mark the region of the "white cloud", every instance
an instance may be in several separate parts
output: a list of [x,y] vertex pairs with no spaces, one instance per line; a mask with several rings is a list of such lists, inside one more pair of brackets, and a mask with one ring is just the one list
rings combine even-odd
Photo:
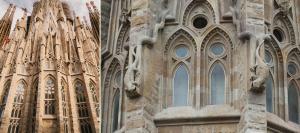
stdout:
[[[30,13],[32,10],[32,6],[35,1],[38,1],[36,0],[0,0],[0,18],[2,18],[2,17],[6,11],[9,5],[9,3],[15,4],[18,7],[14,16],[13,25],[13,29],[16,21],[16,20],[21,18],[23,14],[23,10],[22,12],[21,8],[27,8]],[[86,2],[94,1],[99,11],[100,9],[100,0],[60,0],[69,3],[71,8],[75,11],[76,15],[81,17],[86,16],[88,19],[88,10],[86,6]],[[28,15],[30,15],[29,13]]]

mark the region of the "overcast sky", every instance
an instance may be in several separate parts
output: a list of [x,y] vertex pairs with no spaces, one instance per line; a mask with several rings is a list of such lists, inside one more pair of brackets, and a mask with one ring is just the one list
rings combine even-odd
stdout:
[[[21,18],[23,14],[23,11],[19,8],[27,8],[31,13],[33,3],[38,0],[0,0],[0,17],[1,19],[7,9],[10,3],[17,5],[17,7],[18,7],[14,16],[13,25],[12,29],[13,27],[14,29],[14,25],[16,21],[16,20]],[[81,17],[86,16],[88,19],[88,10],[85,4],[87,2],[94,1],[99,11],[100,9],[100,0],[60,0],[62,1],[66,1],[70,4],[71,8],[75,11],[77,16],[80,16],[83,21],[83,18]]]

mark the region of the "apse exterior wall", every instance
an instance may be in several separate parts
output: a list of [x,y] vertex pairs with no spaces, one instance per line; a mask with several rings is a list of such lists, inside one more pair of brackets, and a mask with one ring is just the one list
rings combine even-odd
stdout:
[[[266,0],[262,1],[244,0],[235,1],[231,0],[187,0],[183,1],[179,0],[129,0],[119,1],[102,1],[102,13],[104,17],[101,29],[105,39],[102,49],[101,75],[102,81],[101,91],[102,95],[102,133],[120,132],[133,133],[139,132],[164,133],[184,133],[189,132],[193,133],[222,132],[230,133],[243,132],[300,132],[300,125],[289,120],[288,93],[290,83],[296,78],[288,72],[288,65],[293,61],[299,68],[299,24],[300,2],[287,0],[283,1],[277,0]],[[258,65],[255,54],[257,50],[263,58],[270,55],[272,59],[272,63],[266,61],[269,67],[268,72],[272,79],[272,102],[270,107],[272,111],[268,112],[266,99],[269,95],[266,88],[261,92],[254,92],[251,79],[253,66]],[[182,64],[186,67],[189,75],[187,101],[186,106],[174,107],[173,82],[174,75],[178,67]],[[223,104],[212,104],[211,87],[211,74],[217,64],[221,64],[225,76],[225,84]],[[183,44],[189,51],[187,56],[183,58],[176,57],[175,49]],[[215,43],[221,43],[223,47],[222,53],[218,56],[210,50]],[[207,23],[204,27],[198,28],[193,23],[198,18],[204,18]],[[114,112],[116,94],[120,94],[117,113]],[[278,28],[282,33],[283,41],[272,32]],[[261,38],[270,33],[270,40],[263,42]],[[121,85],[117,83],[115,79],[120,71]],[[260,49],[254,42],[264,43]],[[131,84],[132,79],[138,79],[135,83]],[[131,67],[137,69],[131,73]],[[117,114],[117,122],[113,120]],[[113,125],[117,123],[115,131]]]

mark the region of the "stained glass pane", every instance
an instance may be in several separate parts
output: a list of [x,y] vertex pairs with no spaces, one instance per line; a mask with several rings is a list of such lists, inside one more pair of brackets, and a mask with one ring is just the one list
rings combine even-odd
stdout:
[[184,65],[180,65],[177,69],[174,76],[173,83],[173,106],[186,106],[187,104],[188,92],[189,82],[189,78],[188,74],[187,69]]
[[212,53],[216,55],[220,55],[224,52],[224,48],[223,44],[219,43],[216,43],[212,45],[210,49]]
[[288,66],[288,73],[292,75],[295,75],[297,72],[297,68],[296,64],[292,63],[291,62]]
[[181,57],[182,58],[187,56],[188,54],[188,48],[186,46],[180,45],[182,46],[178,46],[175,51],[177,56],[177,57]]
[[218,63],[214,65],[211,75],[211,104],[224,104],[225,92],[225,74],[223,69],[221,65],[221,64]]
[[269,64],[273,63],[272,62],[272,55],[267,51],[265,51],[265,61]]
[[269,112],[273,112],[273,80],[271,76],[270,75],[266,82],[266,97],[267,111]]
[[292,82],[289,86],[288,91],[288,102],[289,116],[289,120],[296,123],[299,123],[299,99],[297,87],[295,84],[295,83]]

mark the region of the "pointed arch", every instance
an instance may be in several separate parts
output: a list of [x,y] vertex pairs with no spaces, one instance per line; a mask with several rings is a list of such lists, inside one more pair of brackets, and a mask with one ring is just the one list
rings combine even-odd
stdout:
[[192,34],[191,34],[187,31],[183,29],[180,29],[178,30],[171,35],[167,41],[166,45],[165,46],[164,52],[166,55],[171,48],[172,44],[176,41],[180,41],[180,37],[182,37],[181,39],[193,48],[194,51],[197,51],[197,47],[196,42]]
[[188,19],[191,17],[191,13],[194,9],[198,7],[203,9],[204,7],[208,13],[204,15],[209,15],[208,17],[214,19],[212,20],[215,24],[216,20],[216,14],[214,10],[212,5],[206,0],[202,1],[204,0],[192,0],[187,6],[185,9],[183,16],[183,25],[187,25],[187,21],[191,19]]
[[286,14],[281,11],[277,11],[274,16],[273,19],[272,26],[274,31],[275,28],[279,28],[284,31],[284,36],[289,39],[287,40],[285,41],[287,41],[293,45],[297,44],[296,43],[296,38],[294,28],[292,21],[290,17],[285,15]]
[[99,99],[98,96],[97,90],[98,90],[96,87],[96,83],[91,79],[89,79],[89,89],[92,95],[93,100],[94,104],[97,117],[99,117],[100,109],[99,100],[97,99]]
[[214,105],[215,104],[222,104],[226,103],[225,101],[226,87],[225,89],[226,83],[226,79],[225,70],[223,65],[220,61],[216,61],[211,67],[210,74],[210,90],[211,96],[210,103]]
[[21,118],[23,114],[23,109],[25,97],[25,90],[27,86],[26,81],[22,79],[17,82],[17,86],[14,98],[12,111],[11,112],[10,121],[8,129],[8,132],[19,132],[21,124]]
[[232,38],[225,29],[219,26],[212,26],[210,27],[203,33],[205,37],[203,40],[202,44],[201,45],[201,51],[203,51],[207,46],[211,40],[217,37],[221,37],[216,39],[219,39],[225,41],[225,43],[223,42],[227,47],[227,43],[229,47],[229,48],[233,49],[234,47],[233,42],[231,38]]
[[71,107],[69,105],[69,98],[70,100],[69,91],[68,92],[69,88],[69,87],[66,80],[62,77],[61,78],[61,83],[60,81],[61,87],[61,92],[60,90],[61,94],[62,107],[63,113],[63,127],[64,133],[68,133],[69,132],[71,127],[70,123],[70,119],[69,117],[70,113],[70,109]]
[[80,128],[81,132],[92,133],[91,123],[90,118],[91,115],[89,114],[88,105],[88,99],[86,97],[87,94],[86,89],[84,83],[79,79],[75,79],[74,82],[75,95],[77,107],[78,118],[80,126]]
[[56,95],[57,89],[56,91],[57,86],[55,82],[56,81],[54,77],[51,75],[47,75],[46,78],[45,89],[44,96],[45,94],[44,105],[44,114],[49,115],[55,115],[56,111]]
[[[113,101],[114,95],[117,90],[119,90],[121,94],[120,94],[122,98],[122,91],[120,87],[123,87],[121,86],[116,86],[115,83],[115,77],[117,72],[121,72],[121,76],[123,76],[123,67],[124,69],[123,63],[119,58],[115,57],[110,62],[107,68],[108,68],[105,75],[104,92],[102,96],[104,97],[102,101],[101,100],[103,107],[102,105],[103,114],[102,112],[103,124],[103,132],[112,132],[113,128],[112,126],[113,120]],[[121,118],[121,113],[119,112],[118,120],[119,119]],[[122,104],[122,99],[121,97],[119,102]],[[120,127],[120,125],[117,126]]]
[[173,88],[173,106],[186,106],[188,105],[188,101],[189,83],[189,74],[187,66],[183,63],[179,63],[177,66],[176,68],[175,66],[173,77],[173,84],[172,82]]

